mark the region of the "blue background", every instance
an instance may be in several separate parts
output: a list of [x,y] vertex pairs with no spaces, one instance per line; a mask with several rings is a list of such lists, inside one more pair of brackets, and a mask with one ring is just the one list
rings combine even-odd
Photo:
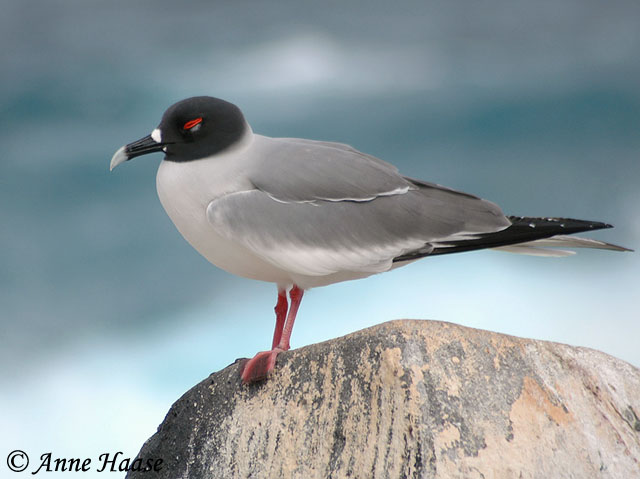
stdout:
[[[396,164],[404,174],[468,191],[499,203],[507,214],[573,217],[611,222],[617,227],[591,236],[637,249],[640,244],[640,5],[637,1],[547,0],[535,2],[489,1],[376,2],[220,1],[3,1],[0,19],[0,142],[1,146],[0,222],[0,452],[23,448],[34,460],[48,450],[60,457],[93,457],[116,450],[133,457],[175,400],[196,382],[240,357],[249,357],[271,344],[275,286],[233,277],[211,266],[181,238],[157,201],[154,177],[161,155],[144,157],[108,172],[109,159],[119,146],[150,133],[169,104],[186,97],[201,94],[221,97],[240,105],[256,133],[340,141]],[[525,257],[489,251],[431,258],[391,273],[310,291],[305,297],[292,338],[293,348],[321,341],[395,318],[437,319],[510,334],[593,347],[640,366],[639,335],[640,255],[581,250],[577,256],[561,259]]]

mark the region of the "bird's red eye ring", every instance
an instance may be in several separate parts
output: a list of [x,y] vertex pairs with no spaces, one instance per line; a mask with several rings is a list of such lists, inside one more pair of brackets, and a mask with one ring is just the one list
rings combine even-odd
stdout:
[[189,130],[191,129],[202,122],[202,117],[198,117],[185,123],[183,127],[184,130]]

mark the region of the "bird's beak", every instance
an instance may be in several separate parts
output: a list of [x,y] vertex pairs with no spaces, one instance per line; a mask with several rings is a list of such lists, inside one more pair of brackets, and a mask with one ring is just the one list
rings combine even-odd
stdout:
[[153,138],[154,134],[149,135],[141,139],[126,145],[117,150],[113,156],[110,163],[110,171],[120,164],[133,158],[150,153],[162,151],[162,150],[166,143],[158,142]]

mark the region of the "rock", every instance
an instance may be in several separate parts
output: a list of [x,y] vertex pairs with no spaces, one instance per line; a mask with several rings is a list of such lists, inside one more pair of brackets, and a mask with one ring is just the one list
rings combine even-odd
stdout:
[[280,354],[275,373],[264,383],[247,386],[240,384],[240,363],[233,364],[196,385],[173,405],[157,433],[146,442],[138,456],[144,460],[163,458],[160,472],[129,472],[127,478],[346,478],[624,478],[640,478],[640,369],[598,351],[542,341],[523,339],[440,322],[407,320],[389,322],[336,339]]

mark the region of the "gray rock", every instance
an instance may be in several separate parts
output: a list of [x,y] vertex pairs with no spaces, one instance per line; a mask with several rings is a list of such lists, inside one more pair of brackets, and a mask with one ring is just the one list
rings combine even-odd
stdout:
[[173,405],[157,433],[146,442],[138,456],[143,459],[164,459],[160,472],[129,472],[127,478],[352,478],[640,478],[640,369],[598,351],[542,341],[523,339],[440,322],[405,320],[385,323],[347,336],[280,354],[275,373],[265,382],[247,387],[240,383],[240,363],[233,364],[192,388]]

